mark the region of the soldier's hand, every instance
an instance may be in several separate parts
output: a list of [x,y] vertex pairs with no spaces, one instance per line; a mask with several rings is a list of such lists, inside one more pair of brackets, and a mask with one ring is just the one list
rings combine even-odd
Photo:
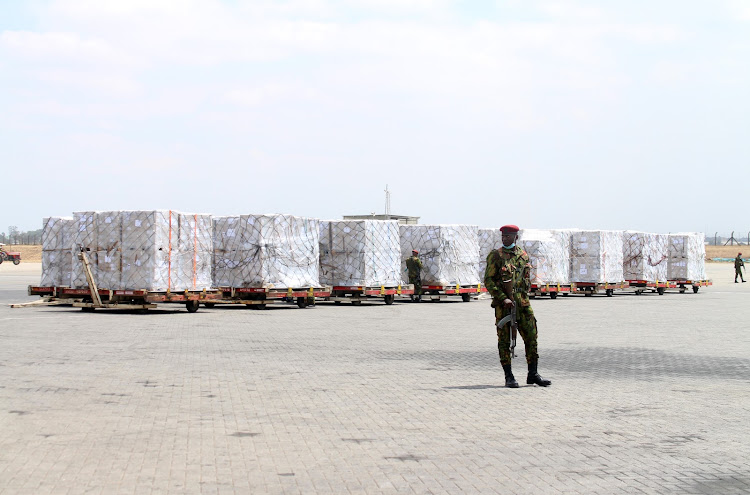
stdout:
[[507,298],[503,300],[503,306],[505,309],[509,309],[512,308],[513,304],[512,300]]

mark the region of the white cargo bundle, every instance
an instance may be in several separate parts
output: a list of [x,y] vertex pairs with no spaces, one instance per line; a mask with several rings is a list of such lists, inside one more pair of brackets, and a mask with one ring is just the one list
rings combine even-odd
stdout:
[[479,257],[479,277],[481,282],[483,283],[486,269],[486,259],[490,252],[501,247],[502,243],[502,234],[498,227],[493,229],[478,229]]
[[319,219],[277,214],[267,215],[244,215],[214,218],[214,286],[221,287],[307,288],[319,286]]
[[467,225],[399,225],[402,263],[401,270],[403,283],[408,283],[408,274],[406,270],[405,260],[410,256],[413,249],[418,250],[423,264],[421,279],[423,285],[476,285],[482,282],[479,273],[479,256],[478,227]]
[[568,284],[570,280],[570,231],[534,229],[525,229],[520,231],[518,243],[528,253],[531,263],[531,283],[539,286],[549,284]]
[[73,244],[73,227],[74,221],[72,217],[50,217],[43,220],[42,243],[42,267],[41,286],[65,287],[70,286],[72,268]]
[[622,231],[570,230],[570,281],[586,283],[615,283],[624,281],[623,264]]
[[668,271],[667,275],[669,280],[680,280],[697,281],[706,280],[705,263],[705,233],[676,233],[668,235]]
[[401,260],[399,229],[398,221],[364,220],[331,220],[320,222],[320,280],[322,284],[334,286],[398,286],[401,282],[400,270]]
[[[212,286],[211,256],[212,252],[212,227],[211,216],[207,214],[192,214],[166,210],[136,211],[76,212],[74,223],[76,230],[75,245],[86,249],[95,281],[100,288],[157,291],[203,290]],[[74,287],[88,287],[81,261],[74,255],[72,281]]]
[[667,280],[668,252],[668,235],[633,231],[624,231],[623,236],[623,272],[625,280],[633,281],[658,282]]

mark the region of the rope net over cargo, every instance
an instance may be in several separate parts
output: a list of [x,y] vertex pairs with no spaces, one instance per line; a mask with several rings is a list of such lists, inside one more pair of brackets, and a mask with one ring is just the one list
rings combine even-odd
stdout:
[[311,218],[279,214],[268,215],[245,215],[221,217],[214,217],[214,283],[216,287],[238,287],[295,288],[316,287],[320,285],[319,276],[319,220]]
[[540,285],[551,284],[568,284],[570,280],[570,247],[571,231],[557,230],[525,229],[520,232],[518,243],[529,255],[531,266],[530,276],[532,284]]
[[634,280],[651,282],[664,281],[668,279],[668,235],[633,231],[624,231],[623,236],[623,271],[625,280]]
[[[86,251],[94,280],[101,289],[164,291],[201,290],[211,287],[211,266],[212,236],[210,215],[182,213],[172,210],[76,212],[71,223],[69,248],[71,267],[68,278],[69,284],[64,281],[58,285],[86,289],[88,285],[82,262],[77,255],[81,246]],[[48,270],[57,264],[50,264]]]
[[706,279],[705,262],[706,255],[705,246],[705,234],[701,233],[677,233],[668,235],[668,268],[667,275],[670,280],[681,280],[698,281]]
[[41,285],[47,287],[69,286],[73,267],[72,254],[72,244],[74,220],[72,217],[50,217],[43,220],[42,243],[42,268]]
[[399,225],[401,244],[401,265],[402,281],[408,284],[408,275],[405,262],[406,258],[410,257],[413,249],[417,249],[424,266],[421,273],[422,284],[433,285],[476,285],[481,283],[479,272],[479,256],[478,227],[469,225]]
[[624,281],[623,266],[623,248],[622,231],[601,231],[571,230],[570,259],[570,276],[571,282],[591,283],[618,283]]
[[401,252],[400,248],[399,225],[397,221],[366,220],[332,220],[320,222],[320,283],[336,286],[395,286],[400,284]]

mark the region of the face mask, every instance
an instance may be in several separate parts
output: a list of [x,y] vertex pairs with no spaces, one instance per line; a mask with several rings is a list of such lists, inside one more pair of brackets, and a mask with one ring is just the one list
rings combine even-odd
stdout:
[[511,245],[507,246],[503,244],[503,247],[507,248],[505,249],[510,249],[514,248],[516,244],[515,243],[514,241]]

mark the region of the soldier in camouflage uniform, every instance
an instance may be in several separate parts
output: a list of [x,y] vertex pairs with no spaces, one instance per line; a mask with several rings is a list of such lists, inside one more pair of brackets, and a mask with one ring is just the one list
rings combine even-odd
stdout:
[[736,257],[734,261],[735,273],[735,283],[739,283],[737,281],[737,277],[739,276],[744,284],[745,281],[742,272],[742,267],[744,267],[744,262],[742,259],[742,253],[738,253],[738,256]]
[[414,300],[421,301],[421,296],[422,292],[421,285],[421,272],[423,265],[418,256],[418,250],[412,250],[412,256],[406,259],[406,265],[408,272],[408,283],[414,285]]
[[[524,342],[528,367],[527,384],[535,384],[546,387],[552,383],[538,375],[537,330],[537,323],[529,301],[528,293],[530,289],[530,260],[528,254],[515,244],[519,228],[513,224],[501,227],[503,247],[494,250],[488,255],[484,283],[492,297],[492,306],[495,311],[496,323],[511,312],[512,308],[515,304],[518,326],[518,330]],[[510,340],[509,329],[505,328],[497,329],[499,357],[505,374],[506,387],[515,388],[520,387],[513,375],[511,367]]]

